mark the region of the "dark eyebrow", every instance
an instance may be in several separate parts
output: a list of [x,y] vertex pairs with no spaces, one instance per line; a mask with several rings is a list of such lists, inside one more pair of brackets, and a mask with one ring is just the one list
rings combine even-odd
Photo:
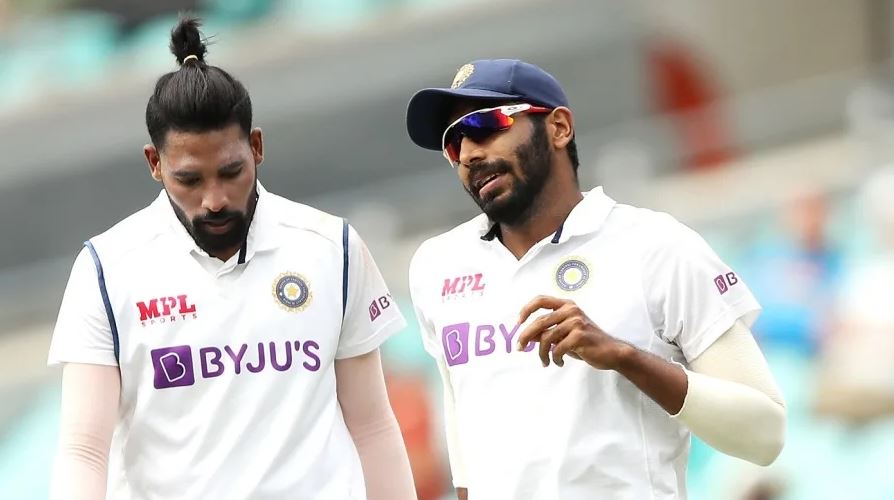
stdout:
[[231,172],[236,170],[244,164],[244,160],[239,159],[221,166],[218,170],[218,173],[224,173]]
[[172,172],[173,176],[183,179],[192,178],[197,178],[201,176],[197,173],[189,170],[179,170]]
[[[230,173],[237,170],[239,168],[244,164],[244,160],[239,159],[226,164],[218,168],[218,173]],[[173,176],[183,179],[197,178],[202,176],[199,173],[188,169],[182,169],[172,172]]]

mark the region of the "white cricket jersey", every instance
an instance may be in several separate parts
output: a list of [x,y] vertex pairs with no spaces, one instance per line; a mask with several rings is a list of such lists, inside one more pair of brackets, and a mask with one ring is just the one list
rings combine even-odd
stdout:
[[244,250],[220,266],[207,265],[213,258],[200,250],[176,217],[164,191],[151,205],[90,240],[75,262],[59,314],[49,354],[49,363],[85,363],[120,366],[122,384],[119,418],[112,445],[109,472],[109,499],[365,499],[365,486],[360,460],[337,401],[334,361],[369,353],[406,324],[363,241],[343,220],[259,189],[259,199]]
[[410,289],[427,351],[446,365],[455,400],[457,437],[466,476],[459,480],[474,500],[686,499],[685,480],[690,432],[618,372],[596,370],[585,363],[565,356],[565,366],[543,368],[533,343],[523,353],[513,350],[518,334],[524,329],[515,323],[522,306],[540,294],[572,299],[607,333],[662,358],[684,363],[697,357],[741,317],[749,324],[759,311],[758,303],[738,276],[721,261],[699,235],[666,214],[617,204],[598,188],[586,194],[557,232],[536,244],[518,260],[498,240],[486,216],[480,216],[422,244],[410,265]]

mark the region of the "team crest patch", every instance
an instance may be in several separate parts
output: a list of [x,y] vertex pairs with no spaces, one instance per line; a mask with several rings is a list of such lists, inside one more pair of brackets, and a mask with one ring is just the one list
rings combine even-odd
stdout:
[[586,284],[590,277],[590,269],[583,259],[572,257],[562,262],[557,268],[555,274],[555,280],[557,285],[561,290],[569,292],[578,290]]
[[473,74],[474,70],[474,65],[470,64],[465,64],[458,70],[451,85],[451,89],[455,89],[459,87]]
[[312,299],[312,294],[307,281],[304,277],[296,273],[283,273],[278,276],[273,284],[272,292],[274,297],[283,309],[291,312],[302,311],[309,305]]

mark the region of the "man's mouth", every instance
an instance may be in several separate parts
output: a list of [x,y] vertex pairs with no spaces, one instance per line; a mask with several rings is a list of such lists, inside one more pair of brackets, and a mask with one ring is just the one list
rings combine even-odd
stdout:
[[498,179],[503,173],[495,173],[483,177],[475,181],[474,186],[476,192],[480,192],[486,186],[491,183]]

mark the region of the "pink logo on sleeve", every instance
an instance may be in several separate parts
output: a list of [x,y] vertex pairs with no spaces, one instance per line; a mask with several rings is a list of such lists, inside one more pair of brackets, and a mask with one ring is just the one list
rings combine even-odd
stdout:
[[721,295],[727,292],[729,288],[738,283],[739,281],[737,277],[734,272],[730,272],[723,275],[719,275],[714,278],[714,283],[718,290]]

